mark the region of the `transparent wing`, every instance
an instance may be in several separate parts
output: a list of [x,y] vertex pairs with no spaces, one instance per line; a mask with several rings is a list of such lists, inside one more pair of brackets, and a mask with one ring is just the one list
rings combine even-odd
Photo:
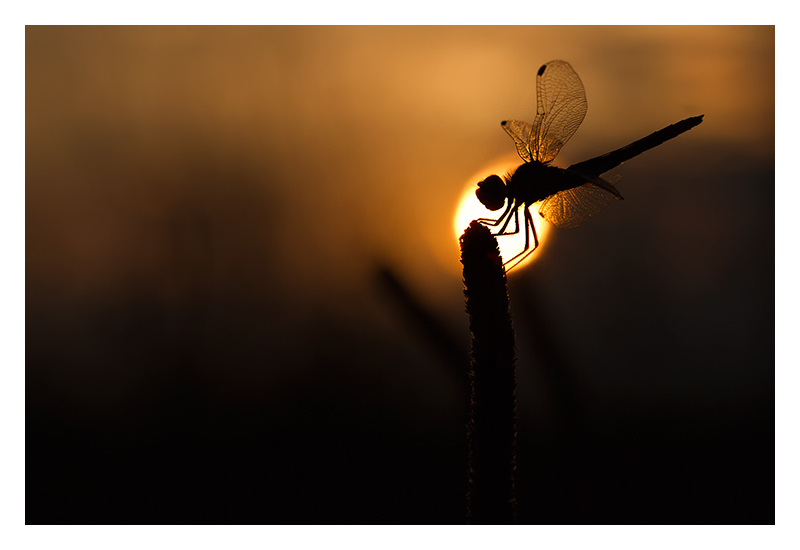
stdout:
[[587,103],[582,82],[570,65],[566,61],[554,60],[540,67],[537,74],[537,114],[531,127],[530,140],[528,148],[532,159],[547,164],[554,159],[562,147],[571,137],[583,121],[587,110]]
[[513,120],[501,122],[501,126],[512,138],[516,145],[519,156],[526,162],[530,162],[532,159],[529,149],[531,130],[531,125],[524,122]]
[[[578,226],[606,208],[612,202],[617,199],[615,195],[591,183],[559,192],[543,200],[539,207],[539,213],[543,218],[557,227],[566,228]],[[613,188],[612,184],[605,182],[609,185]]]

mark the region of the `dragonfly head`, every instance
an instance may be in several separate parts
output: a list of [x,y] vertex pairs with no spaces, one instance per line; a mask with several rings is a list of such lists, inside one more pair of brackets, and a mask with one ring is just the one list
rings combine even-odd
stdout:
[[478,183],[478,187],[476,190],[476,195],[479,201],[488,209],[494,211],[498,210],[503,207],[507,194],[506,185],[502,178],[496,175],[492,175]]

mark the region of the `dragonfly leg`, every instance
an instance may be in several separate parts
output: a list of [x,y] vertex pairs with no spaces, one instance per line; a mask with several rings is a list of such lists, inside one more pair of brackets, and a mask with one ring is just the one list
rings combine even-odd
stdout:
[[[511,259],[505,262],[506,271],[509,271],[520,263],[538,247],[538,239],[532,217],[527,206],[524,209],[525,239],[525,244],[523,250]],[[534,244],[532,248],[530,248],[530,242],[528,230],[529,226],[533,236]]]
[[514,204],[513,201],[509,201],[508,205],[502,215],[496,219],[490,218],[478,218],[477,221],[485,225],[490,226],[496,227],[498,225],[509,215]]
[[519,223],[518,214],[519,210],[515,209],[513,213],[513,217],[515,222],[515,228],[512,232],[507,232],[506,229],[510,221],[512,216],[508,216],[508,217],[500,230],[496,235],[498,236],[507,235],[513,235],[518,233],[520,228]]
[[518,217],[518,210],[516,207],[513,211],[513,216],[515,223],[515,230],[508,232],[506,230],[512,217],[512,213],[513,203],[510,203],[502,215],[496,219],[486,218],[478,218],[477,221],[488,226],[495,227],[502,222],[504,223],[498,232],[494,233],[495,236],[512,235],[517,234],[520,229]]
[[534,240],[534,245],[530,252],[533,252],[537,248],[539,244],[537,235],[535,227],[532,216],[527,206],[525,209],[526,227],[529,226],[531,230]]
[[[518,233],[520,229],[518,217],[518,210],[514,210],[513,215],[508,215],[505,219],[503,226],[495,233],[492,235],[499,236],[514,235]],[[493,227],[497,226],[503,219],[503,216],[497,220],[495,220],[480,218],[477,220],[485,225]],[[513,231],[506,231],[508,225],[513,216],[515,223],[515,227]]]

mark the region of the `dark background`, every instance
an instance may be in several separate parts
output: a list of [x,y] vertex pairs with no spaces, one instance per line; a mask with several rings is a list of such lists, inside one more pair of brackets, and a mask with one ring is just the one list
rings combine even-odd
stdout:
[[578,229],[551,231],[532,264],[509,274],[509,289],[518,350],[518,492],[521,523],[771,524],[775,522],[774,353],[774,27],[28,27],[26,31],[26,417],[26,523],[456,524],[465,521],[468,338],[453,217],[460,195],[486,165],[513,160],[513,144],[498,125],[504,118],[533,119],[535,70],[551,58],[567,59],[583,80],[590,105],[586,120],[555,162],[563,166],[608,151],[690,115],[705,114],[704,124],[619,168],[624,201]]

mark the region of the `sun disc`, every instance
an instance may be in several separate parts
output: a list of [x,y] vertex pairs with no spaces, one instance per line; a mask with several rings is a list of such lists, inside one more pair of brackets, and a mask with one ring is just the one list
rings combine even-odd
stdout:
[[[454,234],[458,240],[471,222],[478,218],[487,218],[496,219],[504,212],[504,208],[496,211],[489,210],[482,205],[475,195],[475,191],[478,182],[493,174],[502,175],[514,169],[522,162],[518,159],[497,163],[477,173],[468,181],[459,199],[458,204],[454,217]],[[523,212],[519,213],[520,228],[518,234],[498,236],[497,239],[503,261],[508,261],[524,249],[525,241]],[[521,267],[529,264],[539,256],[551,226],[541,218],[533,207],[531,212],[539,243],[539,247],[515,267],[514,272]],[[531,235],[529,245],[533,247],[533,240]],[[509,229],[513,228],[513,219],[509,225]],[[494,234],[499,228],[491,228]]]

